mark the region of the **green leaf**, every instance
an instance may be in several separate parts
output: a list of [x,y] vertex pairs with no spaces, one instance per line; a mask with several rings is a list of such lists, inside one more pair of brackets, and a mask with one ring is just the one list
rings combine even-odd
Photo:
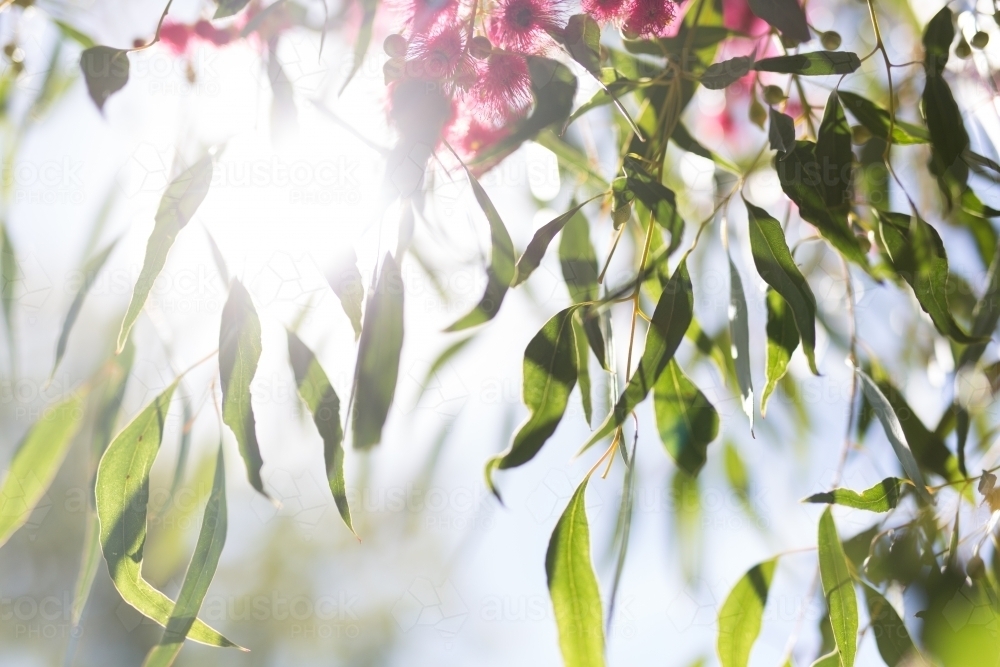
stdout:
[[820,570],[823,590],[829,611],[832,628],[842,667],[853,667],[857,647],[858,615],[856,595],[848,564],[830,509],[826,508],[819,521],[818,547]]
[[[561,235],[559,253],[562,274],[573,303],[590,302],[597,301],[599,296],[598,285],[598,266],[595,251],[590,239],[588,221],[580,211],[566,223]],[[585,307],[580,316],[588,343],[603,369],[607,369],[604,339],[598,319],[590,307]]]
[[819,657],[814,661],[810,667],[843,667],[840,658],[839,651],[835,650],[834,651]]
[[340,400],[314,354],[295,333],[289,330],[287,334],[289,359],[293,370],[299,395],[312,413],[314,422],[323,440],[324,446],[324,458],[330,489],[344,523],[354,533],[346,492],[344,469],[343,431],[340,419]]
[[931,501],[923,476],[910,448],[896,412],[880,389],[868,375],[860,369],[855,369],[859,376],[866,399],[872,407],[883,428],[888,439],[907,476],[914,484],[919,495],[927,502]]
[[515,287],[524,282],[539,265],[551,241],[566,225],[589,201],[577,205],[544,225],[536,231],[525,250],[515,265],[515,275],[510,286]]
[[70,446],[82,423],[83,409],[88,387],[84,386],[59,403],[46,409],[39,419],[29,429],[17,447],[0,488],[0,546],[4,545],[18,528],[26,523],[35,507],[45,494],[65,458]]
[[157,277],[165,264],[168,252],[178,234],[189,222],[207,194],[213,175],[213,160],[210,155],[206,155],[171,182],[162,196],[155,218],[154,228],[148,240],[143,266],[137,281],[118,337],[117,350],[121,352],[132,328],[142,309]]
[[790,309],[782,297],[769,287],[765,298],[767,310],[766,384],[761,397],[761,416],[765,417],[768,400],[780,380],[785,376],[792,354],[800,342],[794,318]]
[[50,19],[59,29],[63,36],[73,40],[86,49],[97,46],[96,42],[92,38],[63,21]]
[[892,128],[892,143],[900,145],[920,144],[929,142],[929,134],[925,128],[896,119],[895,123],[891,123],[889,112],[858,94],[841,90],[837,92],[844,106],[856,118],[859,123],[870,131],[873,136],[884,141],[888,139],[890,124]]
[[760,60],[753,64],[753,69],[757,71],[813,76],[824,75],[839,75],[852,73],[860,67],[860,59],[855,53],[839,51],[819,51],[802,54],[779,56]]
[[230,17],[241,11],[249,2],[249,0],[218,0],[217,8],[212,20],[215,20]]
[[387,253],[384,258],[374,293],[370,295],[359,345],[353,393],[352,431],[355,448],[367,449],[380,442],[383,428],[395,393],[404,333],[404,293],[402,277],[399,268],[391,255]]
[[128,81],[130,65],[126,50],[103,46],[94,46],[82,51],[80,64],[85,80],[89,95],[102,113],[105,103],[110,96],[124,87]]
[[728,316],[729,320],[730,337],[732,342],[731,350],[741,397],[741,402],[743,410],[750,420],[751,434],[753,430],[753,421],[754,405],[752,379],[750,361],[748,310],[741,278],[732,258],[728,257],[730,276],[730,299]]
[[719,415],[707,398],[685,374],[673,358],[654,386],[654,408],[658,430],[664,447],[679,467],[691,476],[697,476],[707,459],[707,446],[719,436]]
[[[940,177],[946,174],[956,175],[967,174],[968,169],[963,159],[963,155],[970,145],[969,136],[965,128],[962,114],[955,100],[950,87],[941,74],[928,73],[922,97],[922,105],[929,133],[932,150],[931,170],[933,174]],[[958,178],[964,182],[965,177]]]
[[589,371],[589,351],[586,331],[579,314],[574,314],[573,320],[574,338],[576,347],[577,359],[578,382],[580,387],[581,401],[586,422],[589,428],[593,417],[592,396],[591,379]]
[[357,256],[352,248],[348,259],[338,272],[330,277],[328,282],[340,301],[343,310],[348,317],[355,332],[355,341],[360,337],[362,330],[362,305],[364,298],[364,287],[363,280],[357,265]]
[[159,643],[151,649],[144,663],[144,667],[169,667],[177,657],[201,607],[210,584],[215,574],[227,534],[227,510],[223,450],[220,442],[211,494],[205,508],[198,539],[178,596]]
[[357,34],[354,40],[353,65],[339,92],[343,93],[347,86],[360,70],[362,66],[373,36],[375,18],[378,10],[379,0],[359,0],[358,4],[362,12],[360,23]]
[[[163,626],[167,626],[175,604],[143,578],[141,572],[146,535],[147,506],[149,497],[149,473],[158,452],[171,399],[179,380],[175,381],[123,429],[104,453],[97,474],[96,497],[102,548],[111,578],[122,599],[142,614]],[[237,646],[196,618],[187,636],[194,641],[214,646]]]
[[821,172],[824,176],[823,187],[825,202],[828,207],[838,209],[849,208],[851,201],[852,168],[854,156],[851,144],[851,130],[836,92],[830,94],[822,121],[819,128],[815,151],[815,155]]
[[100,524],[95,512],[89,511],[87,515],[81,561],[79,570],[74,588],[71,612],[71,626],[74,628],[78,627],[91,592],[92,586],[101,561]]
[[589,14],[578,14],[570,17],[567,23],[563,37],[563,42],[571,56],[589,72],[596,75],[600,75],[600,45],[601,29],[597,22]]
[[967,335],[954,320],[949,302],[949,296],[954,289],[944,246],[936,230],[920,218],[898,213],[877,211],[879,237],[895,272],[909,284],[922,308],[931,318],[938,331],[958,342],[967,344],[981,340]]
[[739,56],[711,65],[705,70],[700,79],[701,84],[706,88],[712,90],[721,90],[734,83],[746,75],[754,64],[753,56]]
[[212,255],[213,261],[221,279],[227,285],[230,281],[230,273],[225,259],[214,238],[206,227],[202,226],[209,244],[210,251]]
[[796,43],[808,42],[811,37],[805,14],[797,0],[748,0],[749,7],[753,14],[762,19],[776,29],[781,32],[782,36]]
[[248,479],[255,490],[267,497],[261,477],[262,460],[257,439],[255,418],[252,405],[251,384],[256,372],[262,349],[260,321],[249,293],[235,277],[230,283],[230,293],[222,312],[219,343],[219,364],[222,395],[222,418],[234,433],[246,468]]
[[487,463],[486,474],[488,484],[493,493],[498,494],[492,479],[493,470],[520,466],[532,459],[555,431],[564,414],[570,394],[578,379],[578,355],[573,326],[573,315],[576,307],[572,306],[554,315],[531,340],[525,350],[523,365],[523,401],[530,414],[514,435],[511,443],[505,452],[493,458]]
[[506,227],[491,200],[471,171],[466,169],[475,197],[487,219],[491,233],[491,257],[487,272],[487,286],[484,294],[479,303],[467,314],[451,325],[446,331],[458,331],[490,321],[498,313],[507,291],[515,277],[514,247]]
[[867,584],[861,583],[865,595],[871,624],[879,652],[882,658],[889,667],[903,667],[916,652],[912,639],[904,623],[892,605],[877,591]]
[[614,432],[634,409],[645,399],[673,357],[693,318],[693,288],[684,258],[678,266],[663,289],[653,313],[646,337],[643,353],[635,371],[611,412],[585,445],[584,450]]
[[804,502],[834,504],[880,513],[888,512],[896,507],[902,493],[902,481],[894,477],[888,477],[872,487],[860,493],[847,489],[839,488],[829,492],[818,493],[806,498]]
[[722,667],[746,667],[754,643],[759,635],[770,586],[772,582],[777,560],[770,560],[753,567],[742,577],[729,594],[719,612],[718,620],[719,628],[717,647]]
[[591,561],[589,528],[586,514],[585,497],[589,475],[578,487],[552,533],[546,555],[546,573],[558,630],[560,647],[566,667],[604,667],[604,649],[603,614],[598,584]]
[[743,508],[753,518],[757,518],[756,511],[750,500],[750,480],[749,471],[737,448],[731,442],[727,442],[723,451],[724,472],[727,482],[734,492]]
[[818,374],[815,361],[815,323],[816,305],[814,297],[805,279],[799,271],[788,248],[780,224],[764,210],[744,200],[748,212],[751,249],[755,264],[759,274],[789,305],[810,367],[814,374]]
[[13,306],[16,296],[17,282],[21,275],[17,252],[11,241],[6,223],[0,219],[0,305],[3,313],[10,357],[12,368],[16,362],[13,314]]
[[795,134],[794,119],[789,116],[774,109],[774,107],[769,107],[769,141],[771,148],[780,153],[785,153],[791,151],[795,146]]
[[678,212],[675,193],[646,171],[639,161],[627,156],[624,161],[624,167],[627,174],[626,187],[634,196],[639,205],[639,212],[642,219],[648,217],[643,213],[647,211],[654,221],[671,235],[667,251],[668,255],[673,253],[680,244],[684,229],[684,222]]
[[54,375],[65,353],[70,333],[82,307],[84,301],[99,272],[114,249],[117,243],[117,239],[87,261],[81,271],[82,275],[81,284],[73,300],[64,320],[60,336],[57,344],[55,360],[51,375]]
[[925,30],[922,40],[925,50],[925,62],[931,73],[942,73],[949,57],[950,48],[955,36],[952,10],[946,6],[941,9],[930,21]]
[[[987,286],[982,296],[977,302],[972,314],[973,322],[970,333],[973,337],[989,339],[995,331],[1000,320],[1000,242],[998,242],[993,258],[989,266],[986,282]],[[969,345],[962,353],[959,363],[959,367],[975,364],[982,355],[987,346],[986,341]]]

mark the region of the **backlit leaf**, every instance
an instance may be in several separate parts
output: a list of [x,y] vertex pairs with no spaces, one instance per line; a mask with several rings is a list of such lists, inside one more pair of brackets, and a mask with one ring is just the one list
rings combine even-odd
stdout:
[[[585,216],[578,211],[564,226],[560,239],[559,254],[562,274],[573,303],[589,302],[598,300],[598,268],[596,254],[590,239],[589,225]],[[589,307],[585,307],[580,316],[582,320],[586,338],[601,367],[607,369],[604,338],[598,320]]]
[[716,63],[707,68],[700,78],[701,84],[706,88],[712,90],[719,90],[723,89],[739,80],[749,72],[754,63],[753,56],[739,56],[722,62]]
[[760,60],[754,63],[753,69],[757,71],[804,75],[809,76],[850,74],[860,67],[860,58],[852,52],[834,51],[817,51],[803,54],[779,56]]
[[826,508],[819,521],[818,548],[822,587],[829,611],[834,636],[842,667],[853,667],[857,647],[858,617],[856,594],[846,558],[830,509]]
[[816,160],[823,176],[823,189],[826,206],[832,208],[849,208],[851,197],[852,166],[854,157],[851,144],[851,130],[836,92],[830,94],[824,115],[819,128],[815,151]]
[[515,268],[515,275],[511,286],[516,287],[526,280],[539,265],[551,241],[582,208],[588,201],[575,206],[568,211],[550,221],[536,231],[522,255],[517,261]]
[[768,400],[780,380],[785,376],[790,358],[800,342],[794,318],[788,305],[778,293],[769,288],[765,297],[767,312],[766,384],[761,397],[761,415],[765,417]]
[[807,498],[804,502],[834,504],[880,513],[888,512],[896,507],[902,493],[902,481],[894,477],[889,477],[870,488],[859,493],[850,489],[835,489],[829,492],[817,493]]
[[340,89],[341,94],[361,68],[373,35],[375,18],[378,10],[379,0],[360,0],[358,4],[362,13],[357,34],[354,39],[353,65]]
[[[987,273],[986,288],[982,296],[977,302],[973,312],[973,322],[970,333],[974,337],[988,339],[995,331],[1000,320],[1000,243],[998,243]],[[986,342],[970,344],[962,353],[959,363],[959,367],[973,364],[980,359],[987,346]]]
[[794,120],[789,116],[774,109],[774,107],[769,107],[769,141],[771,148],[781,153],[787,152],[793,149],[795,145],[795,133]]
[[84,50],[81,55],[80,64],[90,97],[101,112],[108,98],[123,88],[128,81],[130,65],[126,50],[103,46],[94,46]]
[[718,620],[719,628],[717,647],[722,667],[746,667],[754,643],[759,635],[763,618],[763,614],[776,565],[776,560],[770,560],[753,567],[740,579],[727,597],[719,612]]
[[872,629],[880,655],[888,667],[903,667],[916,651],[909,633],[903,621],[893,607],[880,593],[870,586],[863,583],[862,585],[866,600]]
[[593,17],[587,14],[578,14],[570,17],[565,28],[563,42],[571,56],[591,74],[600,74],[600,44],[601,28]]
[[719,415],[707,398],[685,374],[673,358],[654,386],[654,408],[658,430],[664,446],[679,468],[692,476],[697,475],[707,460],[707,446],[719,435]]
[[117,244],[116,239],[100,252],[88,260],[82,269],[81,284],[72,302],[65,318],[57,345],[55,361],[53,366],[52,375],[56,371],[65,353],[70,333],[82,307],[84,301],[91,287],[95,281],[104,264]]
[[578,382],[580,389],[582,407],[588,428],[591,424],[593,415],[591,377],[589,371],[589,350],[586,332],[578,314],[574,314],[573,321],[574,335],[577,357]]
[[681,243],[684,229],[684,222],[678,211],[675,193],[646,171],[637,160],[626,157],[624,163],[627,175],[626,187],[633,195],[638,205],[640,217],[645,220],[644,208],[656,223],[671,235],[667,251],[670,255]]
[[748,0],[749,7],[753,14],[762,19],[775,28],[785,37],[797,43],[802,43],[810,41],[810,32],[804,11],[797,0]]
[[357,265],[357,258],[352,248],[349,256],[345,262],[335,274],[329,277],[328,282],[340,301],[343,310],[348,317],[355,332],[355,340],[359,339],[362,329],[362,306],[364,298],[364,287],[363,280]]
[[733,359],[740,392],[743,411],[749,417],[751,432],[753,432],[754,398],[750,361],[748,309],[741,279],[738,270],[729,256],[730,288],[730,298],[728,315],[731,343],[731,355]]
[[892,125],[892,140],[894,144],[904,145],[925,143],[929,142],[929,135],[926,129],[898,119],[891,124],[889,112],[862,96],[851,92],[841,90],[837,92],[845,108],[856,118],[859,123],[870,131],[874,137],[885,140],[888,138],[890,125]]

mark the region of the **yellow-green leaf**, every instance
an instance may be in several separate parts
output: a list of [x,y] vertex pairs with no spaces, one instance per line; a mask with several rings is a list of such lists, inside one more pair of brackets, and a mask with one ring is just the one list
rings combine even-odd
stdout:
[[856,595],[847,560],[830,509],[828,507],[822,514],[819,525],[818,542],[818,550],[822,585],[830,615],[830,620],[842,667],[853,667],[857,647],[858,615]]
[[768,400],[780,380],[785,376],[790,358],[800,342],[794,318],[789,307],[782,297],[771,288],[768,288],[765,299],[767,310],[766,384],[761,397],[761,416],[765,417]]
[[862,584],[866,600],[870,621],[880,655],[888,667],[902,667],[912,658],[916,651],[908,630],[899,615],[889,602],[877,591],[867,584]]
[[707,460],[707,447],[719,434],[719,415],[707,398],[683,372],[676,361],[672,359],[654,386],[654,408],[658,430],[664,446],[679,467],[693,477],[697,475]]
[[763,614],[776,565],[776,560],[770,560],[753,567],[743,576],[729,594],[719,612],[718,620],[719,628],[717,647],[722,667],[746,667],[754,643],[759,635],[762,623]]
[[859,493],[849,489],[835,489],[829,492],[821,492],[808,497],[804,502],[835,504],[880,513],[888,512],[896,507],[902,494],[902,481],[894,477],[888,477],[874,486]]

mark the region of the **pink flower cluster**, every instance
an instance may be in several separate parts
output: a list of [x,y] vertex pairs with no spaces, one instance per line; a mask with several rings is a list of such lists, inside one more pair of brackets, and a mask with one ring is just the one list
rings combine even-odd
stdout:
[[239,38],[239,29],[233,26],[223,29],[218,28],[209,21],[202,19],[193,24],[186,24],[173,22],[168,19],[163,24],[160,31],[160,41],[166,45],[175,55],[184,55],[195,41],[202,41],[218,47],[225,45]]

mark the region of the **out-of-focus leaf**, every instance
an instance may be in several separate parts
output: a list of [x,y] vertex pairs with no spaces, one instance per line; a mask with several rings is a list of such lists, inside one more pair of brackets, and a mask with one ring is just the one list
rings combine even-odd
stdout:
[[896,273],[910,285],[922,308],[931,318],[939,332],[960,343],[966,344],[980,342],[979,338],[971,337],[962,330],[953,317],[949,303],[949,296],[952,292],[950,271],[944,246],[936,230],[922,219],[905,214],[877,211],[879,237]]
[[230,273],[225,259],[214,238],[207,228],[203,227],[209,244],[210,251],[212,255],[213,261],[221,279],[224,283],[228,285],[230,281]]
[[794,120],[789,116],[774,109],[774,107],[769,107],[769,141],[771,148],[781,153],[785,153],[791,151],[795,146],[795,133]]
[[952,208],[952,220],[961,226],[966,228],[976,245],[980,259],[985,267],[990,267],[1000,238],[990,219],[1000,217],[1000,211],[985,205],[971,188],[966,188],[961,194],[959,206]]
[[856,118],[859,123],[870,131],[874,137],[884,140],[888,139],[890,124],[892,128],[892,143],[900,145],[905,145],[927,143],[930,138],[928,132],[925,128],[897,119],[892,123],[888,112],[861,95],[841,90],[837,92],[844,106]]
[[246,468],[248,479],[255,490],[266,496],[261,477],[262,460],[257,439],[255,418],[252,405],[251,386],[262,350],[261,325],[250,295],[237,278],[230,283],[230,293],[222,312],[219,345],[219,364],[222,395],[222,418],[234,433]]
[[362,14],[357,34],[354,40],[353,65],[348,75],[340,89],[341,94],[361,68],[373,35],[375,18],[378,10],[379,0],[359,0],[359,4]]
[[521,465],[531,460],[555,431],[564,414],[570,394],[577,381],[578,373],[578,358],[577,345],[574,339],[573,316],[576,307],[572,306],[554,315],[531,340],[525,350],[523,366],[523,400],[530,413],[526,421],[519,427],[506,451],[490,460],[486,467],[487,482],[494,494],[498,494],[492,476],[496,469],[507,469]]
[[931,170],[938,177],[948,174],[955,175],[960,181],[964,181],[963,174],[967,174],[968,168],[962,158],[964,153],[969,146],[969,137],[964,125],[961,112],[955,100],[950,87],[941,74],[936,75],[928,73],[922,98],[922,104],[929,132],[932,149]]
[[922,473],[906,440],[904,432],[894,409],[874,381],[862,369],[856,369],[866,398],[883,427],[886,435],[907,476],[914,484],[919,495],[927,502],[931,501]]
[[313,420],[324,442],[324,458],[329,485],[340,515],[349,529],[354,533],[344,478],[344,468],[343,431],[340,419],[340,401],[327,376],[313,353],[293,331],[287,331],[289,357],[299,394],[313,415]]
[[223,451],[220,443],[211,493],[205,508],[198,539],[177,599],[158,644],[150,650],[143,665],[147,667],[169,667],[177,657],[201,607],[210,584],[215,574],[227,534],[227,510]]
[[590,162],[585,154],[549,129],[539,132],[533,141],[552,151],[556,156],[561,167],[568,170],[578,177],[595,192],[605,192],[610,185]]
[[786,302],[791,310],[808,361],[813,373],[818,374],[815,361],[815,323],[816,305],[814,297],[805,279],[799,271],[789,250],[779,223],[764,210],[744,201],[748,212],[752,256],[759,274]]
[[96,42],[92,38],[65,22],[60,20],[51,21],[56,25],[64,36],[75,41],[85,49],[97,46]]
[[790,358],[800,342],[794,318],[788,305],[778,293],[769,288],[765,297],[767,312],[766,384],[761,397],[761,416],[765,417],[768,400],[780,380],[785,376]]
[[727,597],[719,612],[718,621],[719,627],[717,647],[722,667],[746,667],[754,643],[759,635],[763,618],[763,614],[776,565],[776,560],[770,560],[753,567],[739,580]]
[[207,194],[213,175],[213,157],[206,155],[181,174],[169,184],[161,199],[155,218],[154,228],[148,240],[144,262],[138,278],[118,337],[117,350],[121,352],[131,330],[143,307],[155,281],[164,265],[169,251],[178,233],[188,224]]
[[[978,300],[973,311],[973,321],[970,333],[972,337],[989,339],[995,331],[1000,317],[1000,243],[998,243],[987,274],[986,287],[982,297]],[[987,346],[986,341],[969,345],[962,353],[959,363],[959,367],[975,364],[982,355]]]
[[757,518],[756,510],[751,503],[749,471],[737,448],[731,442],[727,442],[724,448],[723,455],[724,471],[727,482],[736,495],[744,510],[753,518]]
[[705,70],[700,79],[701,84],[706,88],[712,90],[718,90],[723,89],[739,80],[749,72],[754,63],[753,56],[739,56],[712,65]]
[[684,232],[684,222],[678,211],[675,193],[646,171],[636,159],[625,157],[625,168],[627,175],[626,186],[640,206],[640,216],[644,218],[642,209],[648,211],[654,221],[671,235],[667,251],[671,255],[679,246]]
[[858,509],[881,513],[887,512],[896,507],[902,494],[902,481],[894,477],[890,477],[883,480],[874,486],[860,493],[849,489],[835,489],[829,492],[818,493],[806,498],[804,502],[817,503],[836,504]]
[[643,354],[635,371],[611,412],[585,445],[584,450],[614,432],[625,420],[638,404],[644,400],[673,357],[691,322],[693,315],[693,290],[685,259],[680,263],[663,289],[653,313],[646,337]]
[[589,351],[586,332],[578,314],[574,314],[573,321],[574,336],[577,358],[577,367],[578,375],[577,379],[580,389],[582,407],[588,428],[591,424],[593,415],[591,377],[589,371]]
[[555,527],[551,537],[546,555],[546,573],[558,631],[560,648],[566,667],[604,667],[604,636],[602,620],[603,615],[599,588],[591,562],[589,528],[586,514],[585,497],[589,475],[577,489]]
[[84,386],[59,403],[45,410],[41,417],[31,426],[17,447],[0,488],[0,546],[4,545],[18,528],[26,523],[35,507],[42,498],[56,475],[82,422],[84,402],[89,388]]
[[[149,473],[160,446],[169,405],[178,381],[175,381],[137,416],[113,441],[102,457],[97,476],[96,495],[102,548],[111,578],[122,599],[140,613],[166,627],[174,608],[174,603],[143,579],[141,572],[146,535],[147,506],[149,497]],[[187,637],[195,641],[214,646],[237,646],[200,620],[195,618]]]
[[854,156],[851,145],[851,130],[836,92],[830,94],[822,121],[819,128],[815,151],[815,156],[823,177],[823,192],[826,206],[833,209],[842,209],[849,208],[851,201],[852,168]]
[[802,54],[779,56],[756,61],[753,65],[753,69],[757,71],[813,76],[824,75],[839,75],[852,73],[860,67],[860,59],[855,53],[840,51],[819,51]]
[[457,340],[441,351],[431,364],[421,384],[420,399],[426,391],[431,386],[431,382],[436,373],[442,369],[448,362],[463,350],[475,337],[475,335],[468,335]]
[[814,661],[809,667],[843,667],[840,657],[839,651],[835,650],[832,652],[821,656]]
[[127,50],[104,46],[94,46],[82,51],[80,64],[85,80],[89,95],[102,113],[105,103],[110,96],[123,88],[128,81],[130,65],[127,54]]
[[707,446],[719,435],[719,415],[707,398],[684,373],[672,358],[654,386],[654,408],[658,430],[664,446],[679,468],[692,476],[697,476],[707,459]]
[[84,301],[99,272],[117,244],[117,239],[87,261],[82,270],[81,284],[72,302],[65,318],[57,345],[55,359],[51,375],[54,375],[66,350],[70,333],[82,307]]
[[218,0],[217,8],[212,20],[216,20],[232,16],[241,11],[249,2],[249,0]]
[[3,313],[9,353],[12,366],[16,360],[15,349],[13,313],[13,305],[17,296],[15,292],[21,271],[16,250],[11,241],[6,222],[0,220],[0,305]]
[[488,220],[491,233],[491,257],[487,272],[487,284],[485,292],[479,303],[467,314],[451,325],[446,331],[458,331],[490,321],[498,313],[508,289],[515,277],[514,247],[506,227],[491,200],[471,171],[466,170],[477,202]]
[[[564,226],[560,239],[559,254],[562,274],[573,303],[589,302],[598,300],[598,266],[595,251],[590,239],[588,222],[585,216],[578,211]],[[584,307],[580,314],[587,340],[602,368],[607,369],[604,339],[598,318],[592,314],[592,308]]]
[[845,555],[830,509],[826,508],[819,522],[818,546],[821,580],[829,611],[834,636],[842,667],[853,667],[857,647],[858,615],[856,595],[853,582]]
[[572,57],[589,72],[596,75],[600,74],[600,44],[601,28],[593,17],[587,14],[578,14],[570,17],[566,26],[563,38],[563,42]]
[[943,70],[948,61],[951,45],[954,40],[955,34],[952,11],[949,7],[945,6],[930,20],[925,30],[922,40],[925,50],[925,63],[932,72],[940,74]]
[[782,36],[798,43],[808,42],[810,38],[810,32],[804,11],[797,0],[748,0],[749,7],[753,14],[762,19],[780,32]]
[[880,655],[888,667],[903,667],[916,651],[908,630],[899,615],[889,602],[877,591],[867,584],[862,583],[863,590],[865,595],[872,629]]
[[730,298],[728,315],[731,343],[731,356],[733,357],[743,410],[750,420],[751,434],[753,431],[754,397],[750,361],[748,309],[741,279],[738,271],[731,257],[729,257],[730,287]]
[[[672,515],[677,547],[680,553],[681,567],[686,581],[695,582],[702,569],[702,549],[704,525],[699,478],[689,475],[679,468],[675,472],[671,481]],[[634,471],[634,465],[629,469]]]
[[362,305],[364,297],[364,289],[363,280],[357,265],[357,256],[352,248],[349,256],[338,272],[328,278],[328,282],[340,301],[342,308],[349,319],[355,332],[355,341],[360,337],[362,330]]
[[515,274],[511,286],[515,287],[524,282],[539,265],[551,241],[589,201],[577,205],[544,225],[536,231],[525,250],[515,265]]

